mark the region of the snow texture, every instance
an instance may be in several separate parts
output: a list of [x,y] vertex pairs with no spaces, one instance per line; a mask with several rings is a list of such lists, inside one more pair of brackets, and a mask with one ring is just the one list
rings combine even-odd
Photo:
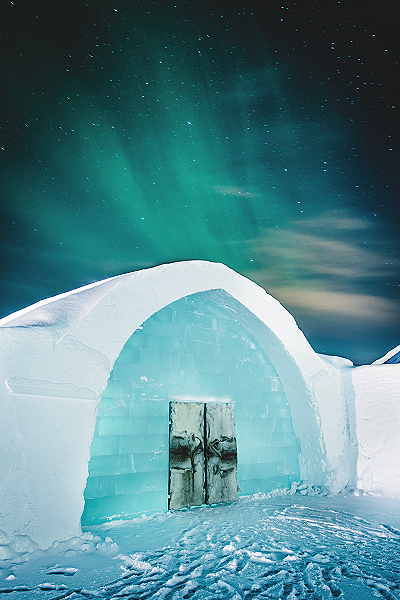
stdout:
[[399,434],[400,428],[400,365],[396,364],[361,366],[352,371],[352,380],[356,394],[358,457],[358,487],[369,492],[400,498],[400,480],[399,476],[400,456]]
[[326,599],[371,600],[378,598],[396,600],[400,598],[399,512],[397,503],[369,497],[337,497],[311,498],[295,495],[284,498],[257,496],[244,498],[233,504],[211,508],[205,507],[171,513],[136,521],[114,522],[43,551],[38,550],[30,556],[21,554],[0,562],[0,596],[10,600],[105,599],[201,600],[264,600],[268,598],[286,600],[319,600]]
[[[79,536],[91,443],[95,426],[97,408],[114,364],[126,342],[145,320],[167,305],[188,295],[206,291],[210,299],[232,315],[260,344],[279,375],[291,412],[294,432],[300,447],[300,477],[304,483],[325,488],[334,493],[357,484],[369,491],[400,496],[400,488],[391,472],[399,472],[400,460],[395,437],[396,423],[392,413],[399,408],[400,374],[398,364],[355,368],[345,359],[316,355],[289,313],[260,287],[221,264],[198,261],[187,261],[153,268],[112,278],[41,302],[0,320],[0,512],[0,529],[14,539],[16,535],[26,536],[42,549],[48,548],[55,542]],[[360,443],[360,456],[357,467],[357,443]],[[216,589],[215,594],[223,594],[223,590]]]

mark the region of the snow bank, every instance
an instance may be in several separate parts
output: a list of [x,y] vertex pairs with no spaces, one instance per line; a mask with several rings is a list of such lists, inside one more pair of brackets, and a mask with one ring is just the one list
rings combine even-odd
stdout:
[[355,402],[357,423],[356,427],[359,453],[357,471],[358,482],[356,486],[367,492],[400,498],[400,480],[399,476],[400,462],[400,446],[399,442],[400,420],[400,365],[394,364],[375,365],[358,367],[352,370],[352,380],[355,392]]

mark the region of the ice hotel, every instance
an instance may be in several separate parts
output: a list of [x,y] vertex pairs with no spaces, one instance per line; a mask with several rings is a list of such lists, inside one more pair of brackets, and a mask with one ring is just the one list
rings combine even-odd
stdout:
[[400,367],[396,364],[378,364],[356,367],[346,359],[316,354],[290,314],[262,288],[223,265],[199,260],[170,264],[114,277],[40,302],[0,320],[0,529],[9,535],[24,534],[42,548],[80,534],[81,527],[114,518],[127,518],[186,506],[229,502],[240,496],[287,487],[298,481],[336,493],[348,488],[400,498],[400,449],[397,438],[400,425]]

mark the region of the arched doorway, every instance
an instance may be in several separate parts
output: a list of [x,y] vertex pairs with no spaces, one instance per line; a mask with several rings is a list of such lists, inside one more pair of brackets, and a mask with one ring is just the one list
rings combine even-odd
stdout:
[[249,332],[228,311],[211,300],[207,293],[201,292],[177,300],[155,313],[140,326],[127,341],[115,363],[99,405],[94,436],[92,441],[82,525],[98,523],[114,517],[127,517],[167,510],[169,478],[169,424],[170,402],[234,403],[238,457],[238,481],[241,495],[270,491],[275,488],[287,486],[300,478],[298,457],[299,447],[294,433],[290,409],[279,377],[266,352]]

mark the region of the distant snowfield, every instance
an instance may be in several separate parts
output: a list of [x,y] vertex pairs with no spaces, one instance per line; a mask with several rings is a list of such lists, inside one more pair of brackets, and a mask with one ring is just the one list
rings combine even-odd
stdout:
[[297,495],[290,496],[261,496],[243,497],[233,504],[199,508],[163,514],[131,521],[116,521],[91,529],[78,538],[58,544],[46,551],[37,550],[30,554],[14,551],[7,556],[7,540],[3,539],[0,548],[0,596],[8,600],[47,599],[140,599],[145,598],[173,600],[198,599],[324,599],[332,598],[363,600],[377,598],[400,599],[400,508],[398,500],[368,496],[340,496],[314,497]]

